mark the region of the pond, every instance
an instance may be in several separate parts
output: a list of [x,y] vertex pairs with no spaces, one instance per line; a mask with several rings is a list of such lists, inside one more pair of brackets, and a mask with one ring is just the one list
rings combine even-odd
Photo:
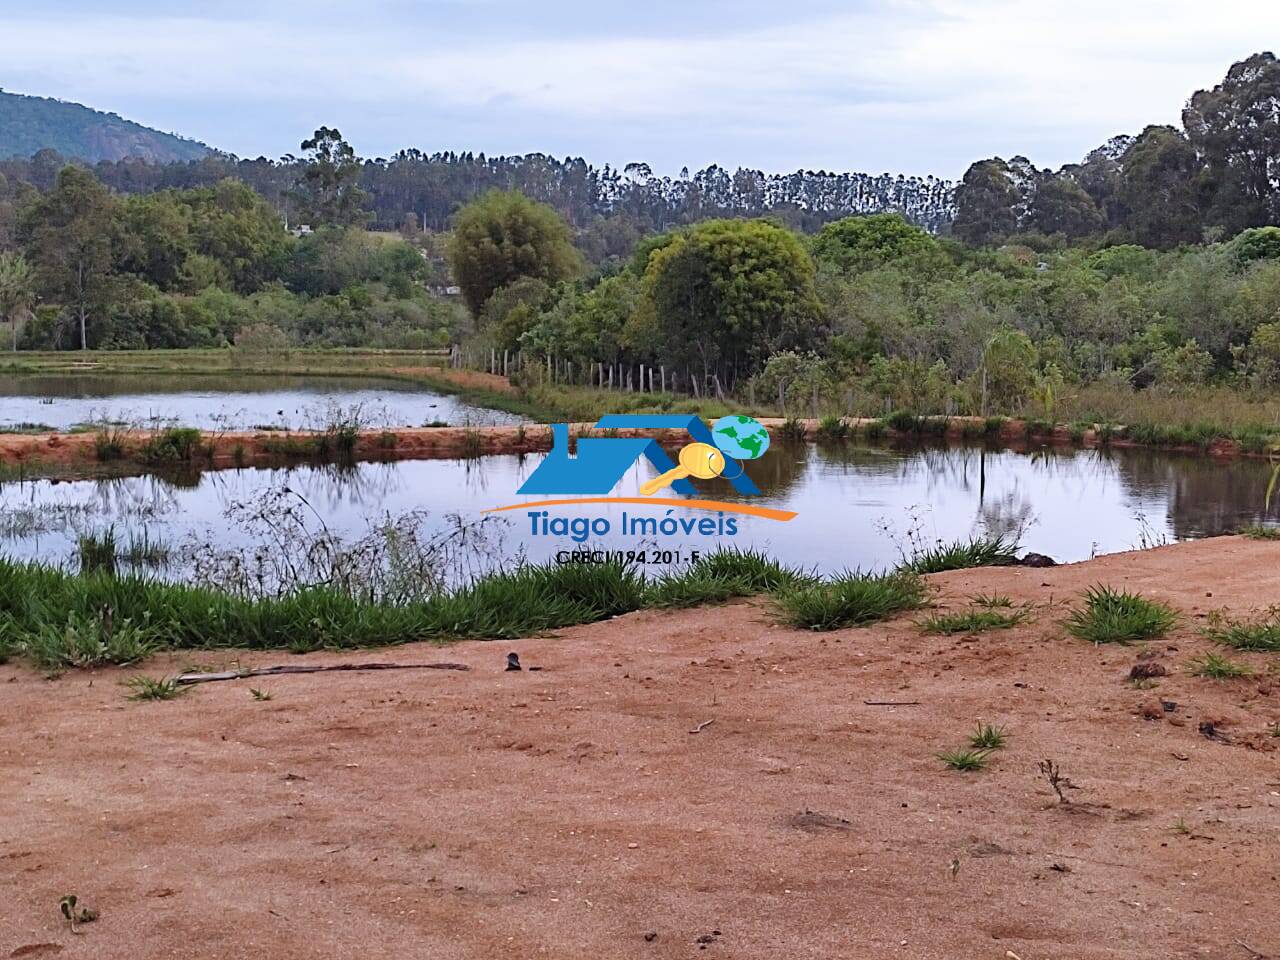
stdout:
[[102,421],[148,426],[178,424],[206,429],[248,429],[265,426],[295,429],[325,425],[333,409],[356,410],[371,426],[420,426],[431,423],[487,425],[520,422],[520,417],[466,403],[459,398],[430,392],[412,383],[387,378],[244,374],[86,374],[24,375],[0,374],[0,429],[33,423],[64,430],[80,424]]
[[[78,537],[112,529],[122,555],[131,547],[139,564],[153,553],[163,576],[269,591],[292,579],[306,581],[339,555],[356,567],[409,561],[417,573],[434,566],[445,581],[593,545],[622,550],[655,549],[682,554],[728,545],[762,549],[781,561],[825,572],[890,568],[915,547],[987,534],[1016,535],[1024,548],[1067,562],[1101,554],[1232,532],[1244,524],[1275,521],[1277,504],[1263,508],[1272,467],[1255,460],[1226,461],[1147,450],[1041,450],[1024,453],[969,447],[823,446],[777,444],[748,470],[764,492],[761,497],[739,497],[723,479],[699,484],[704,497],[796,511],[789,522],[737,515],[737,536],[694,530],[667,537],[622,531],[626,518],[716,518],[717,514],[658,505],[611,504],[545,508],[551,517],[605,519],[610,532],[583,540],[537,531],[526,509],[484,514],[485,509],[531,500],[514,494],[542,455],[205,472],[201,474],[60,482],[41,480],[0,484],[0,553],[75,566]],[[616,493],[630,497],[655,472],[643,461],[632,467]]]

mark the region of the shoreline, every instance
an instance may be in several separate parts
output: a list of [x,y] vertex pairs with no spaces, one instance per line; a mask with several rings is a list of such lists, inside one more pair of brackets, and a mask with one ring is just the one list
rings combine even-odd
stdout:
[[[521,455],[548,451],[553,443],[550,424],[490,426],[394,427],[349,432],[280,430],[200,431],[196,452],[186,459],[150,459],[144,450],[148,442],[167,433],[163,430],[111,430],[110,437],[119,450],[104,458],[99,457],[99,432],[0,433],[0,470],[10,478],[42,478],[71,479],[150,472],[168,468],[220,469],[283,466],[309,461],[378,462],[419,459],[468,459],[493,455]],[[758,418],[775,440],[787,434],[787,424],[801,424],[806,442],[945,440],[950,443],[991,443],[1020,452],[1034,445],[1085,449],[1140,448],[1223,459],[1273,459],[1272,453],[1246,450],[1236,440],[1220,439],[1206,446],[1145,444],[1096,429],[1080,431],[1061,424],[1036,431],[1034,421],[1005,419],[997,432],[988,430],[988,421],[977,417],[951,417],[942,429],[942,418],[919,418],[927,430],[902,431],[871,419],[847,419],[848,436],[824,440],[823,421],[812,419],[789,421],[778,418]],[[570,423],[571,436],[655,437],[663,445],[678,446],[688,438],[684,431],[595,430],[592,422]]]

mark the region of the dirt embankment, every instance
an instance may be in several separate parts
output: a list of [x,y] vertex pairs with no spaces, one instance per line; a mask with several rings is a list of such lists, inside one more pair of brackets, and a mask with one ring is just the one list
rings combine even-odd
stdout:
[[[763,599],[680,612],[648,611],[531,640],[308,656],[305,662],[461,660],[471,670],[322,674],[207,684],[172,702],[128,703],[117,682],[138,669],[72,673],[51,682],[16,664],[0,667],[6,719],[0,738],[0,957],[119,958],[671,958],[993,958],[1103,960],[1280,955],[1276,852],[1280,842],[1279,680],[1273,654],[1231,654],[1256,675],[1222,682],[1191,676],[1190,660],[1212,648],[1196,628],[1218,607],[1241,616],[1280,601],[1276,544],[1222,538],[1050,569],[993,568],[931,577],[939,606],[960,608],[973,593],[998,591],[1031,606],[1031,620],[1008,631],[949,637],[924,635],[911,614],[874,627],[815,634],[779,627]],[[1166,639],[1140,647],[1096,647],[1068,637],[1059,625],[1066,607],[1095,582],[1125,587],[1176,606],[1183,620]],[[935,754],[962,746],[978,718],[1004,726],[1009,741],[980,773],[948,771]],[[152,676],[196,665],[271,664],[284,656],[222,652],[163,658],[144,665]],[[58,914],[58,898],[73,892],[101,915],[74,935]],[[1037,769],[1050,758],[1073,785],[1061,804]],[[1139,660],[1168,671],[1140,690],[1126,679]],[[504,672],[509,649],[540,671]]]
[[[188,462],[197,467],[224,468],[249,465],[264,466],[300,460],[347,456],[360,461],[415,459],[452,459],[497,454],[515,454],[547,451],[553,442],[548,425],[531,424],[523,426],[436,427],[403,427],[362,431],[346,446],[338,434],[306,431],[231,431],[202,433],[198,453]],[[114,432],[112,438],[120,447],[105,457],[100,449],[101,437],[96,433],[0,434],[0,466],[59,476],[77,476],[107,469],[116,472],[133,472],[174,463],[148,459],[146,448],[156,431],[131,430]],[[1015,449],[1032,442],[1098,447],[1104,440],[1094,431],[1077,434],[1062,426],[1040,434],[1029,434],[1025,421],[1006,421],[995,440]],[[979,438],[983,421],[976,418],[951,418],[943,436],[950,441]],[[689,439],[683,431],[648,431],[614,430],[608,436],[654,436],[665,445],[677,445]],[[1234,441],[1222,440],[1210,446],[1208,454],[1222,457],[1247,456]],[[800,420],[807,440],[821,439],[820,420]],[[604,435],[589,423],[571,423],[572,436]],[[775,437],[782,433],[784,421],[778,417],[760,420]],[[1121,438],[1109,438],[1106,442],[1116,446],[1137,446]],[[850,420],[850,428],[865,428],[872,420]],[[913,436],[888,429],[883,435],[892,439]],[[1199,447],[1170,448],[1204,453]]]

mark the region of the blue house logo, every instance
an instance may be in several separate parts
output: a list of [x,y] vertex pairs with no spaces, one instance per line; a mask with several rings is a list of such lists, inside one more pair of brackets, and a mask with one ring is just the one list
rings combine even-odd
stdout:
[[[643,455],[662,475],[680,470],[653,437],[583,437],[578,439],[575,456],[570,454],[568,424],[553,424],[553,449],[518,490],[519,494],[550,495],[605,495],[610,493],[634,463]],[[754,458],[762,454],[768,445],[768,434],[758,422],[745,417],[724,417],[711,429],[695,415],[605,415],[594,425],[598,429],[685,430],[693,440],[692,446],[705,445],[715,466],[702,475],[725,475],[736,491],[744,495],[758,495],[761,491],[740,467],[735,474],[724,474],[724,464],[737,462],[730,457]],[[696,487],[685,475],[670,481],[671,490],[684,495],[696,494]],[[682,451],[681,467],[687,459]]]

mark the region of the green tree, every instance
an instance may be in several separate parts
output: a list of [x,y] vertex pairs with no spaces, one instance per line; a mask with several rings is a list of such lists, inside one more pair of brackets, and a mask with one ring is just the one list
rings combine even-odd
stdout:
[[1180,132],[1169,126],[1148,126],[1124,155],[1117,195],[1127,213],[1126,224],[1134,241],[1145,246],[1165,249],[1182,244],[1196,243],[1201,239],[1202,223],[1196,198],[1194,181],[1200,168],[1200,161],[1194,148]]
[[1060,175],[1047,180],[1038,187],[1029,209],[1029,225],[1031,229],[1049,235],[1059,234],[1070,239],[1075,239],[1092,236],[1102,233],[1105,227],[1104,217],[1092,197],[1073,179]]
[[652,310],[664,353],[675,365],[701,371],[704,384],[712,376],[752,376],[773,353],[788,349],[803,349],[817,337],[821,310],[814,287],[815,265],[794,233],[766,221],[712,220],[697,225],[650,254],[643,287]]
[[364,208],[368,196],[358,183],[362,167],[361,160],[336,128],[322,127],[300,145],[305,154],[300,175],[295,182],[294,194],[300,205],[302,215],[308,217],[312,226],[348,226],[367,223],[369,217]]
[[452,273],[472,314],[478,317],[484,305],[496,290],[520,278],[531,277],[552,284],[577,276],[582,270],[581,257],[573,246],[567,225],[551,207],[531,200],[517,192],[492,191],[463,207],[457,215],[448,251]]
[[1231,234],[1244,227],[1262,225],[1280,219],[1280,81],[1280,61],[1270,52],[1256,54],[1232,65],[1222,83],[1210,90],[1194,93],[1183,112],[1183,123],[1191,144],[1203,160],[1212,198],[1213,222],[1226,226]]
[[1008,163],[998,158],[975,162],[969,167],[956,191],[955,197],[957,212],[952,224],[953,235],[973,246],[989,246],[998,244],[1018,229],[1018,208],[1023,199],[1021,192],[1015,184]]
[[53,188],[27,209],[24,221],[28,252],[35,266],[40,285],[48,297],[56,299],[71,310],[78,321],[81,350],[88,347],[88,319],[91,314],[105,309],[109,297],[113,239],[116,232],[117,201],[91,172],[79,167],[66,166],[58,174]]
[[20,317],[29,311],[35,301],[34,272],[29,264],[21,255],[11,252],[0,253],[0,322],[7,319],[11,326],[12,338],[12,349],[16,352],[18,344],[18,325]]
[[919,257],[936,253],[940,249],[937,240],[924,230],[909,223],[898,213],[883,213],[866,216],[849,217],[829,223],[817,233],[812,242],[812,251],[815,259],[844,272],[859,272],[880,266],[890,261],[910,256]]

